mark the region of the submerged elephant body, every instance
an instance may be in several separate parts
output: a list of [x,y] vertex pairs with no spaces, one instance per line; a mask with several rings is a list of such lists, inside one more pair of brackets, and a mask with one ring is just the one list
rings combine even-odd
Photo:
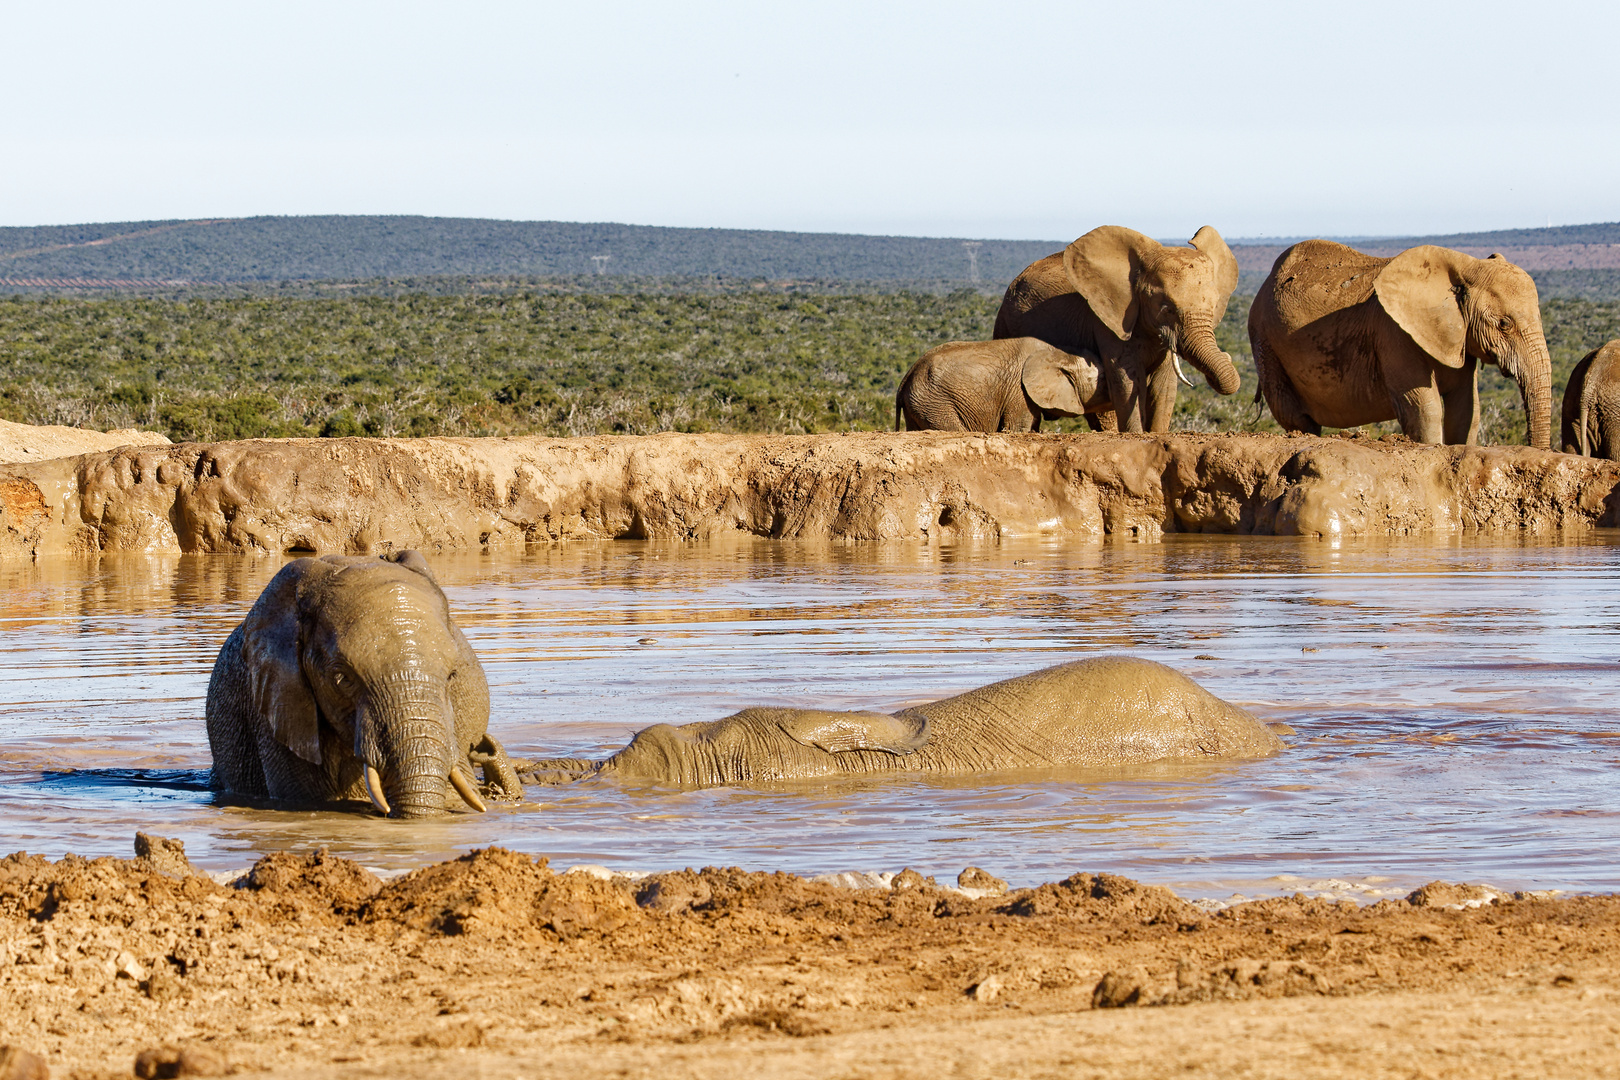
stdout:
[[402,818],[443,812],[449,787],[477,811],[486,808],[473,780],[473,766],[483,764],[486,781],[515,796],[519,783],[498,742],[488,735],[489,695],[484,673],[469,644],[450,618],[447,603],[420,554],[408,550],[390,558],[331,556],[293,560],[278,573],[220,650],[207,690],[206,723],[213,760],[212,784],[218,791],[302,803],[369,799],[383,812]]
[[823,777],[909,772],[956,775],[1038,768],[1129,766],[1160,761],[1266,757],[1282,748],[1276,734],[1243,709],[1219,699],[1179,672],[1160,664],[1131,657],[1101,657],[1062,664],[892,714],[753,707],[718,721],[680,726],[656,725],[638,733],[627,747],[603,761],[568,759],[535,763],[534,771],[574,776],[606,775],[695,786],[708,786]]

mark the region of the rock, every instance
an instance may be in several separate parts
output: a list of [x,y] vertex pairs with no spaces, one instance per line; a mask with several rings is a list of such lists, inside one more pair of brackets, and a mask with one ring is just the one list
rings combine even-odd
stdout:
[[1143,992],[1148,983],[1148,974],[1143,967],[1134,967],[1127,970],[1108,971],[1098,983],[1093,992],[1092,1003],[1094,1008],[1117,1008],[1141,1003]]
[[1453,884],[1437,881],[1427,884],[1407,896],[1407,903],[1417,907],[1431,907],[1454,910],[1475,908],[1509,900],[1509,894],[1488,886],[1469,884]]
[[144,983],[145,994],[153,1001],[162,1002],[170,1001],[180,995],[182,989],[180,980],[163,964],[158,963]]
[[216,1077],[225,1075],[229,1068],[227,1061],[220,1053],[208,1047],[194,1046],[179,1048],[166,1046],[142,1051],[136,1058],[134,1065],[134,1075],[142,1080],[168,1080],[181,1077]]
[[138,831],[135,836],[134,848],[137,859],[143,860],[152,871],[176,877],[188,877],[196,873],[185,854],[183,841],[175,839],[151,836]]
[[32,1053],[11,1045],[0,1045],[0,1080],[49,1080],[49,1070],[44,1059]]
[[995,1001],[999,996],[1003,988],[1002,980],[996,975],[990,975],[982,979],[968,990],[968,995],[977,1002],[988,1003]]
[[890,881],[890,889],[897,892],[935,885],[933,878],[926,878],[915,870],[906,867]]
[[532,543],[575,538],[707,539],[745,534],[791,539],[960,541],[1025,535],[1100,540],[1109,535],[1152,541],[1175,531],[1334,536],[1446,534],[1585,527],[1620,523],[1620,464],[1524,447],[1432,446],[1405,442],[1236,434],[1001,434],[868,432],[841,435],[777,436],[663,434],[572,439],[303,439],[134,447],[34,463],[0,465],[0,558],[104,551],[284,553],[289,550],[364,553],[416,547],[428,550],[520,550]]
[[958,875],[957,883],[960,888],[973,891],[982,896],[992,895],[997,896],[1005,895],[1009,889],[1007,882],[977,867],[969,866]]
[[129,978],[137,984],[147,979],[147,974],[144,967],[133,954],[127,951],[123,951],[115,958],[115,975]]

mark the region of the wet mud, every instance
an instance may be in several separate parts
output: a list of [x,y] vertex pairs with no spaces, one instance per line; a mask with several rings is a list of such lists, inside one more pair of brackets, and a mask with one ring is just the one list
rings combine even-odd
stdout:
[[55,1077],[128,1077],[143,1053],[148,1075],[351,1076],[700,1076],[761,1067],[786,1075],[907,1076],[958,1075],[1505,1075],[1555,1066],[1560,1076],[1609,1075],[1619,1066],[1620,898],[1561,898],[1440,882],[1372,905],[1296,897],[1246,903],[1211,912],[1122,876],[1085,873],[1018,891],[971,867],[953,884],[902,872],[885,888],[849,889],[785,874],[714,868],[637,877],[554,871],[546,861],[492,847],[384,881],[357,864],[325,853],[268,855],[230,884],[191,871],[178,844],[148,837],[134,860],[8,856],[0,864],[0,1029],[11,1044],[46,1061]]
[[1523,447],[1426,446],[1400,439],[1320,438],[1255,435],[991,435],[916,432],[797,436],[681,435],[582,438],[273,440],[128,448],[0,469],[0,558],[117,551],[160,553],[259,552],[497,551],[563,539],[710,539],[740,535],[827,540],[961,540],[1028,536],[1156,539],[1173,532],[1346,536],[1402,536],[1579,528],[1615,523],[1618,464]]

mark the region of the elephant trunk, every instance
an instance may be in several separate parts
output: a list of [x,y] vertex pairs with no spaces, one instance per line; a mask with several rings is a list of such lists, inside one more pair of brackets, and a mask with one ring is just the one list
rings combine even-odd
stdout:
[[1527,356],[1518,356],[1501,365],[1505,373],[1518,383],[1525,410],[1529,445],[1541,449],[1551,449],[1551,369],[1550,356],[1542,333],[1527,335]]
[[1217,344],[1211,323],[1203,321],[1189,321],[1178,336],[1178,352],[1202,372],[1211,388],[1223,396],[1235,393],[1239,386],[1240,378],[1230,356],[1221,350]]
[[368,785],[380,781],[382,792],[372,792],[373,800],[392,817],[420,817],[444,813],[451,766],[450,715],[446,689],[441,681],[413,674],[391,678],[376,691],[356,734],[357,754],[376,772],[374,781],[368,773]]

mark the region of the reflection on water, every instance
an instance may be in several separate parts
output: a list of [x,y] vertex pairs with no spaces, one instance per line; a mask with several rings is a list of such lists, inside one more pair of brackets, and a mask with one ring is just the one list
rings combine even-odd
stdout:
[[760,790],[672,791],[595,782],[529,792],[539,802],[420,823],[216,804],[206,789],[202,698],[216,650],[281,562],[234,557],[120,557],[85,563],[0,564],[0,815],[15,849],[127,855],[135,829],[182,837],[195,862],[215,870],[244,866],[266,850],[325,846],[379,868],[408,867],[488,843],[631,870],[719,864],[813,872],[912,868],[946,877],[972,862],[1023,885],[1099,868],[1171,885],[1190,895],[1292,891],[1298,883],[1333,877],[1401,890],[1437,877],[1514,887],[1620,891],[1620,730],[1610,698],[1620,680],[1620,535],[1600,531],[1558,545],[1477,541],[1331,544],[1278,538],[1176,537],[1158,545],[808,546],[762,541],[720,546],[618,542],[557,545],[520,557],[438,557],[433,566],[491,678],[495,729],[516,757],[606,753],[647,723],[712,719],[753,703],[896,708],[1081,655],[1120,650],[1169,662],[1220,694],[1299,730],[1274,761],[1116,773],[820,782]]

